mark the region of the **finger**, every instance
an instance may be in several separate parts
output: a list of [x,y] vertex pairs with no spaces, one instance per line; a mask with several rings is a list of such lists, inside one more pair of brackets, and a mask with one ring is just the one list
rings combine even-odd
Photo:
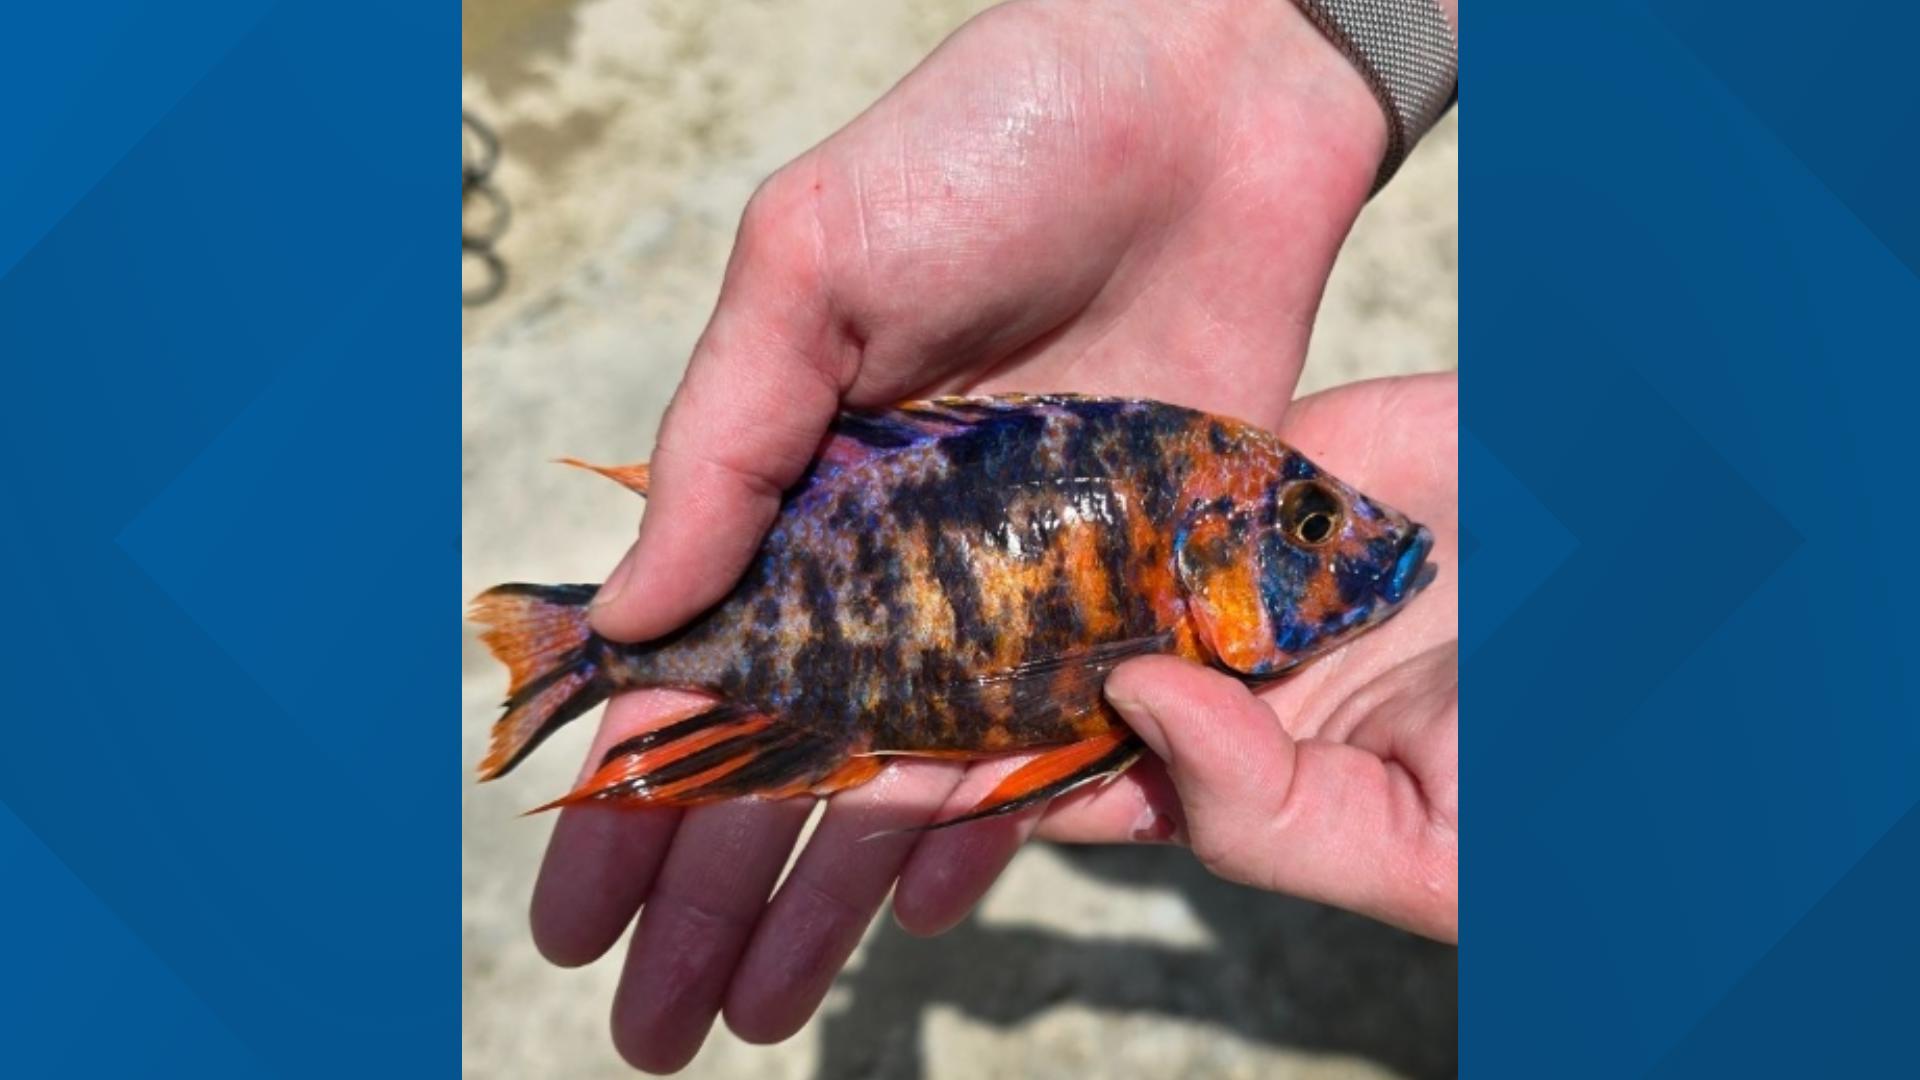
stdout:
[[1035,833],[1038,838],[1061,843],[1179,843],[1184,841],[1184,818],[1175,789],[1159,759],[1148,756],[1111,782],[1071,794],[1050,804]]
[[[642,903],[671,842],[680,814],[672,808],[587,807],[570,807],[559,814],[536,882],[530,907],[531,932],[537,948],[551,963],[576,967],[599,958],[619,939]],[[607,747],[684,714],[699,699],[671,692],[638,692],[617,696],[610,704],[582,771],[583,776],[598,764]]]
[[1353,746],[1316,740],[1294,743],[1271,710],[1237,680],[1174,658],[1154,657],[1123,664],[1106,682],[1106,694],[1123,718],[1165,763],[1186,812],[1189,837],[1196,854],[1222,876],[1358,911],[1432,936],[1452,936],[1452,848],[1434,836],[1434,823],[1415,779],[1403,768]]
[[581,966],[599,958],[616,942],[642,904],[678,824],[679,812],[665,809],[633,810],[582,806],[560,811],[534,888],[530,918],[533,939],[541,954],[554,964],[567,967]]
[[927,823],[954,790],[964,771],[956,764],[928,761],[896,761],[875,781],[834,796],[808,844],[761,919],[729,989],[724,1012],[729,1025],[740,1037],[756,1043],[774,1043],[793,1035],[812,1016],[869,925],[920,837],[913,835],[873,835]]
[[1299,743],[1294,778],[1281,813],[1270,824],[1270,845],[1275,857],[1267,887],[1346,908],[1442,941],[1457,938],[1457,850],[1450,829],[1439,826],[1430,814],[1419,782],[1407,769],[1349,745],[1315,739]]
[[1292,772],[1295,748],[1274,714],[1238,680],[1173,657],[1148,657],[1122,665],[1108,678],[1104,692],[1121,716],[1162,762],[1194,827],[1241,828],[1273,806],[1275,788],[1283,792]]
[[[942,933],[958,924],[977,904],[1038,824],[1039,811],[993,817],[923,834],[902,869],[894,897],[895,921],[910,933],[926,936]],[[1029,754],[971,766],[933,819],[953,818],[971,809],[1005,777],[1032,758]]]
[[[978,904],[1025,840],[1034,835],[1069,843],[1178,842],[1184,837],[1184,819],[1174,787],[1158,761],[1148,758],[1109,783],[1076,791],[1050,803],[1038,818],[1031,812],[1003,818],[991,818],[924,835],[901,870],[894,900],[895,920],[911,933],[927,936],[943,933],[959,923]],[[972,767],[937,814],[941,819],[965,812],[1011,772],[1032,759],[1026,755]]]
[[642,640],[668,632],[721,598],[746,566],[778,508],[781,493],[801,475],[816,449],[858,367],[858,348],[832,317],[823,279],[821,247],[808,205],[812,184],[795,183],[787,173],[763,185],[744,217],[718,303],[665,417],[651,464],[649,503],[637,542],[596,598],[591,617],[596,631],[618,641]]
[[637,1068],[656,1073],[676,1071],[693,1059],[711,1028],[740,956],[811,807],[807,799],[739,801],[697,807],[687,811],[641,915],[614,1000],[611,1020],[615,1045],[624,1058]]

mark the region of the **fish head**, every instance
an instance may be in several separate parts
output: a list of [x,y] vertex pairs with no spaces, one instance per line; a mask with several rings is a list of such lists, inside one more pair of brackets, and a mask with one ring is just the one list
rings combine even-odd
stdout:
[[1427,562],[1434,541],[1430,530],[1323,471],[1289,448],[1242,458],[1189,486],[1175,540],[1176,569],[1197,636],[1223,666],[1251,678],[1273,677],[1333,649],[1391,617],[1434,579],[1437,570]]

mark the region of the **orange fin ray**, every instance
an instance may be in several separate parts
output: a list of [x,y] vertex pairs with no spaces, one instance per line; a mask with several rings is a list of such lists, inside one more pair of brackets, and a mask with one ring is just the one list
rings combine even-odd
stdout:
[[568,794],[528,813],[590,803],[637,806],[686,806],[748,796],[778,798],[807,793],[836,779],[845,787],[854,769],[846,748],[818,732],[742,706],[724,704],[625,740],[608,750],[597,770]]
[[648,493],[650,482],[650,464],[645,462],[619,466],[605,466],[593,464],[571,457],[556,458],[556,462],[592,471],[615,481],[644,498]]
[[[871,756],[851,757],[844,765],[807,787],[807,792],[817,796],[826,796],[835,792],[862,785],[875,778],[885,767],[885,759]],[[796,791],[790,794],[800,794]]]
[[1092,782],[1115,777],[1130,767],[1144,753],[1144,745],[1130,732],[1123,729],[1105,733],[1047,751],[1012,772],[969,810],[958,816],[899,832],[925,832],[1022,811],[1042,804]]
[[884,760],[868,756],[852,756],[841,765],[822,777],[796,779],[786,785],[757,793],[757,797],[765,799],[780,799],[807,795],[826,797],[836,792],[867,783],[881,772],[885,764]]

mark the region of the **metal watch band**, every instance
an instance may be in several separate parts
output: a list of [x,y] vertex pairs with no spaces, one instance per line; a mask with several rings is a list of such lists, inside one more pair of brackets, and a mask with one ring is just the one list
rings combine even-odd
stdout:
[[1360,71],[1384,109],[1388,123],[1388,144],[1373,187],[1375,193],[1393,176],[1417,142],[1453,104],[1457,91],[1457,42],[1448,17],[1435,0],[1295,0],[1299,7]]

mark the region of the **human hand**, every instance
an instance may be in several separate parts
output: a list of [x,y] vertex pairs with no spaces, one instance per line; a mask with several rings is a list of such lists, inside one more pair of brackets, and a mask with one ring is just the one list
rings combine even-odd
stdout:
[[[955,390],[1066,389],[1171,400],[1273,426],[1290,399],[1315,307],[1334,255],[1366,194],[1384,141],[1384,123],[1362,80],[1288,4],[1015,4],[971,22],[871,111],[767,182],[747,212],[718,306],[662,427],[642,537],[611,577],[593,619],[603,635],[630,640],[671,630],[722,595],[755,549],[784,487],[801,472],[837,408]],[[534,897],[534,939],[556,963],[582,964],[603,954],[645,903],[614,1006],[614,1041],[633,1064],[663,1072],[689,1061],[723,1004],[731,1027],[757,1042],[786,1038],[809,1017],[898,876],[900,920],[923,931],[961,917],[1034,826],[1031,815],[927,835],[860,842],[874,831],[918,824],[969,804],[1005,767],[911,761],[834,800],[777,896],[767,899],[808,811],[799,800],[640,813],[585,807],[562,811]],[[612,703],[590,758],[687,703],[667,692],[636,692]],[[1151,774],[1102,792],[1101,806],[1132,790],[1148,805]],[[1338,474],[1339,456],[1305,445]]]
[[1332,258],[1366,197],[1385,141],[1385,121],[1361,77],[1289,3],[1253,0],[1204,5],[1163,0],[1083,3],[1026,0],[993,9],[966,25],[872,109],[763,183],[746,210],[718,304],[663,421],[652,463],[650,503],[637,543],[611,574],[593,612],[595,630],[621,641],[670,632],[723,596],[753,555],[784,491],[804,470],[834,414],[845,405],[885,405],[913,396],[991,386],[1154,393],[1226,412],[1279,411],[1289,398]]

